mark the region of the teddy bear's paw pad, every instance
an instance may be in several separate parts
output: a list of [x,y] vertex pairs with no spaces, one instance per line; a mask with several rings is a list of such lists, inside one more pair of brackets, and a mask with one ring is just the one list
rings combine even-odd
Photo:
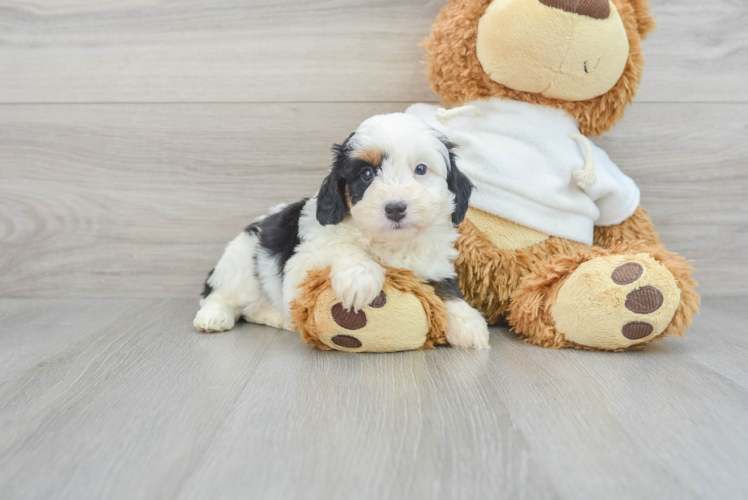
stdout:
[[331,290],[327,290],[320,294],[314,312],[316,323],[320,328],[319,340],[331,349],[355,352],[387,352],[417,349],[423,346],[426,342],[429,329],[426,314],[420,301],[415,296],[385,285],[385,289],[367,306],[358,311],[344,308]]
[[337,335],[332,338],[332,342],[341,347],[352,349],[357,349],[362,347],[362,342],[356,338],[351,336],[345,335]]
[[340,326],[348,330],[358,330],[365,327],[367,323],[366,315],[363,310],[356,312],[352,310],[346,310],[341,303],[337,303],[332,308],[331,313],[334,321]]
[[642,339],[652,334],[654,330],[654,327],[648,323],[640,321],[632,321],[623,326],[622,333],[627,339],[634,340]]
[[[365,327],[367,323],[367,318],[364,310],[360,311],[346,310],[342,303],[338,303],[333,306],[331,311],[333,319],[338,325],[348,330],[358,330]],[[369,305],[369,307],[377,309],[384,307],[386,304],[386,294],[382,290],[379,295]],[[344,345],[343,343],[335,342],[337,344],[344,347],[352,347],[349,345]],[[353,337],[341,336],[342,337],[352,338]]]
[[387,301],[387,297],[384,291],[381,291],[379,295],[374,299],[370,305],[370,307],[375,308],[381,308],[385,306]]
[[552,309],[552,315],[558,331],[570,341],[585,346],[608,350],[624,349],[655,338],[665,330],[672,319],[680,301],[680,291],[674,278],[667,268],[647,254],[613,255],[595,258],[580,265],[559,290],[558,298]]
[[626,308],[635,313],[640,314],[649,314],[658,310],[664,304],[664,296],[657,288],[650,286],[646,286],[633,291],[627,295],[625,304]]
[[611,275],[612,280],[619,285],[625,285],[630,284],[638,280],[644,272],[644,268],[639,264],[635,262],[629,262],[616,268]]

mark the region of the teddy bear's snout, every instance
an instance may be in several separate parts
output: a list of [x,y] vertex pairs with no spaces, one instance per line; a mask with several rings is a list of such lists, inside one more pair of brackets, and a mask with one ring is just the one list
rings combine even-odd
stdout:
[[[476,54],[483,70],[493,81],[517,91],[539,94],[547,98],[569,101],[584,101],[603,95],[615,86],[625,70],[630,48],[625,25],[616,7],[607,0],[508,0],[490,3],[478,24]],[[526,36],[532,31],[533,37]]]
[[566,12],[577,14],[597,19],[607,19],[610,15],[610,6],[608,0],[538,0],[543,4],[547,6],[560,9]]

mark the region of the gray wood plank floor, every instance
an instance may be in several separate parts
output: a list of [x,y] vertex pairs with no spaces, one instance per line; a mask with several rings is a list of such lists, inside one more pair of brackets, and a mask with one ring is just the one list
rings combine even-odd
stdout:
[[1,299],[0,308],[0,498],[28,499],[315,498],[567,498],[571,499],[628,498],[745,498],[748,493],[748,370],[745,363],[748,351],[743,299],[710,300],[687,339],[667,339],[642,352],[615,354],[548,350],[524,344],[504,328],[492,329],[492,349],[478,352],[442,348],[432,351],[363,356],[317,351],[301,343],[297,334],[245,324],[228,333],[209,336],[196,333],[189,324],[197,304],[186,300],[39,300]]

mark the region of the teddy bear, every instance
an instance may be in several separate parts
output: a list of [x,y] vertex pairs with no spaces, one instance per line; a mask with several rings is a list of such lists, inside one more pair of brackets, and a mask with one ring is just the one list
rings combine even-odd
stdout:
[[[432,88],[446,108],[418,103],[407,109],[443,132],[457,148],[458,165],[475,186],[467,216],[459,227],[457,274],[464,298],[484,315],[490,325],[505,320],[524,341],[538,346],[619,352],[640,347],[664,336],[683,336],[698,311],[700,302],[690,264],[682,257],[666,250],[640,201],[639,188],[588,138],[600,136],[620,122],[640,83],[644,64],[640,43],[655,26],[647,0],[450,0],[440,13],[424,46],[428,53],[427,72]],[[410,278],[404,286],[402,271],[389,270],[384,293],[390,308],[340,312],[323,269],[309,280],[293,315],[305,341],[320,348],[354,351],[390,351],[430,347],[445,343],[443,306],[427,285]]]

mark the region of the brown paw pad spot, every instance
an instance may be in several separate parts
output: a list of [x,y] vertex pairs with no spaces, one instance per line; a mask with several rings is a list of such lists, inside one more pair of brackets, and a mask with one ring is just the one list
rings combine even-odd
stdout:
[[375,308],[380,308],[384,307],[387,301],[385,292],[381,291],[379,295],[371,302],[370,307]]
[[354,337],[345,335],[338,335],[334,337],[333,336],[332,341],[337,345],[346,348],[359,348],[363,346],[360,340]]
[[640,278],[643,273],[643,266],[638,263],[633,262],[629,262],[620,266],[613,271],[611,277],[614,282],[619,285],[625,285],[633,283]]
[[622,331],[623,336],[631,340],[636,340],[644,338],[650,335],[654,330],[653,326],[648,323],[644,322],[630,322],[623,326]]
[[628,294],[625,304],[626,308],[635,313],[640,314],[648,314],[657,311],[662,305],[664,301],[664,296],[657,288],[650,286],[646,286],[635,290]]
[[340,326],[348,330],[358,330],[366,326],[367,322],[366,316],[363,311],[346,310],[341,303],[338,303],[333,306],[331,311],[334,321]]

